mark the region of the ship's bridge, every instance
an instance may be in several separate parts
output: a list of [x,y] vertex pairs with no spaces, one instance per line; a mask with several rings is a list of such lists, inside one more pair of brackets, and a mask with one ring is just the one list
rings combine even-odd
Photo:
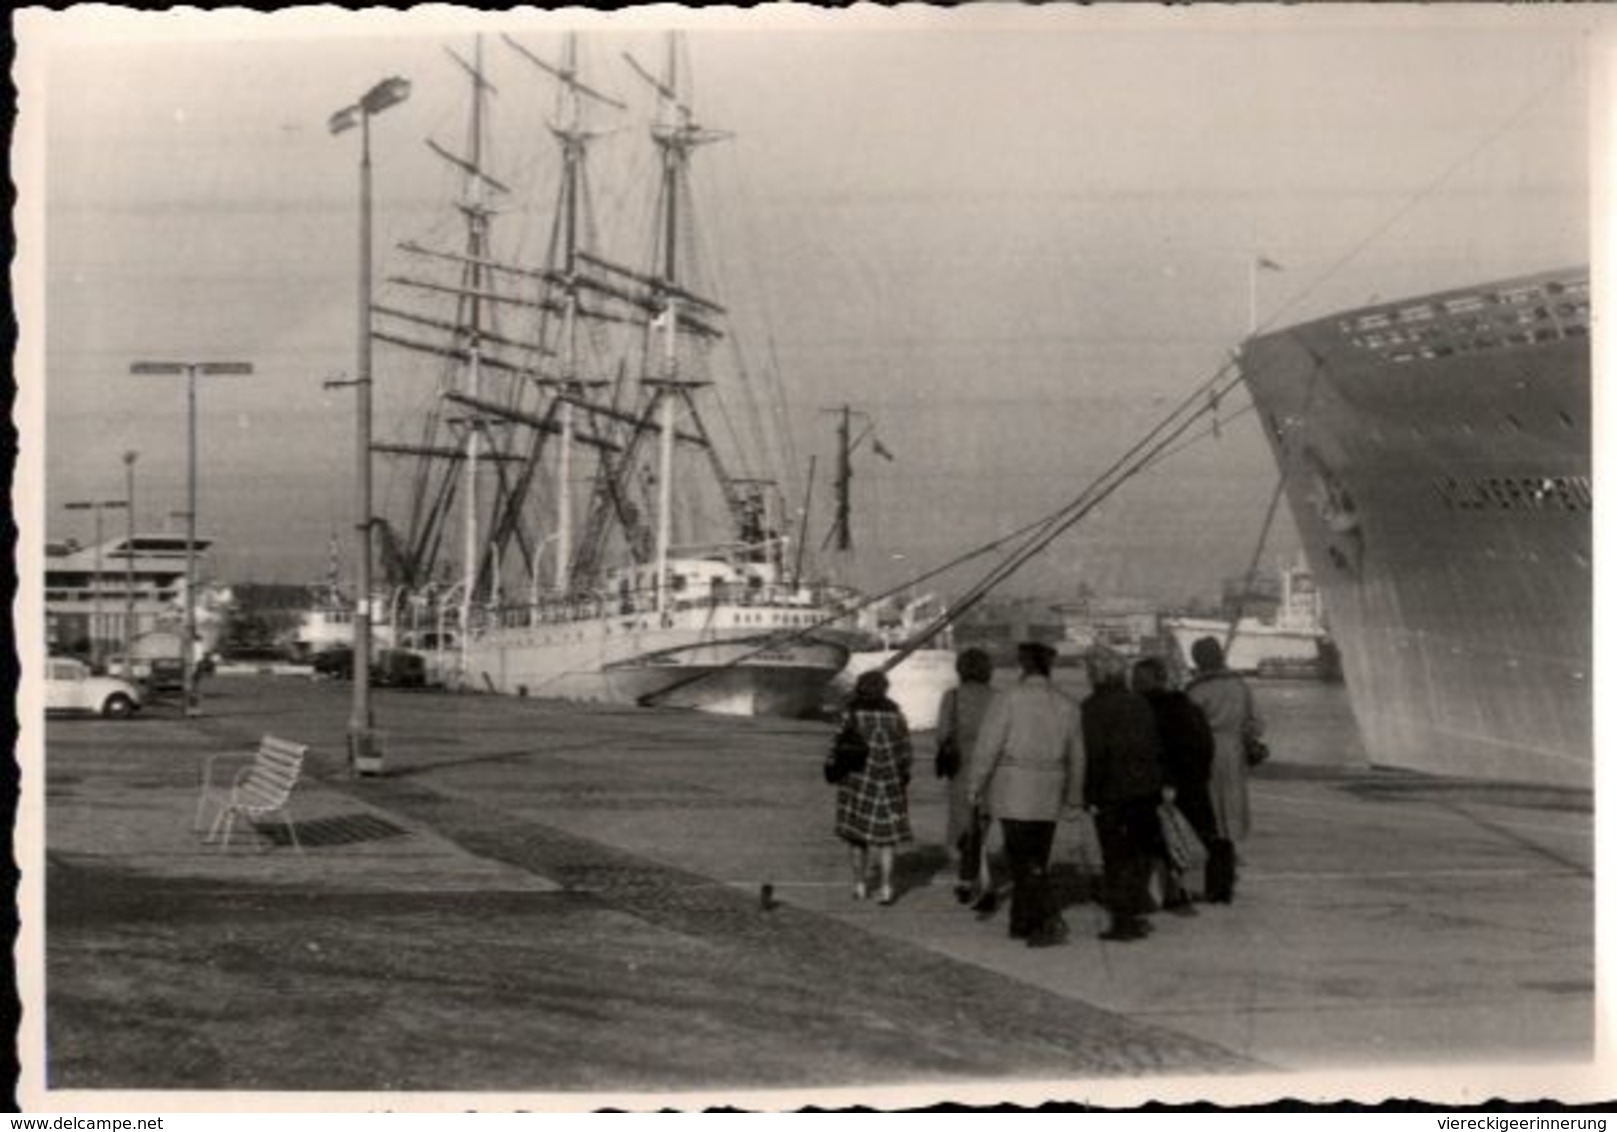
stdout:
[[[669,559],[666,564],[668,599],[679,606],[698,604],[795,605],[808,606],[816,603],[816,593],[810,588],[784,583],[776,564],[768,562],[739,562],[721,557],[679,557]],[[602,596],[608,603],[627,608],[640,608],[655,602],[658,587],[657,570],[655,564],[644,564],[612,571],[607,574]]]

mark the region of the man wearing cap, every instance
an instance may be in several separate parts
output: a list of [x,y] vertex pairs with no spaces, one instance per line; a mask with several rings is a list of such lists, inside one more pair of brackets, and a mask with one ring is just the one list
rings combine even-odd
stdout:
[[1049,646],[1035,642],[1018,646],[1019,682],[996,697],[985,717],[971,755],[969,796],[976,805],[986,798],[989,812],[1001,822],[1006,857],[1013,883],[1010,911],[1010,936],[1026,940],[1029,947],[1051,946],[1065,941],[1068,931],[1049,885],[1048,866],[1057,821],[1065,813],[1081,811],[1084,764],[1077,704],[1053,686],[1050,676],[1055,654]]

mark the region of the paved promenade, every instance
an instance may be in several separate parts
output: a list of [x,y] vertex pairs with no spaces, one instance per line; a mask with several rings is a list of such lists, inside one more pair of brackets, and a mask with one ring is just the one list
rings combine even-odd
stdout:
[[[1588,793],[1505,789],[1394,773],[1275,764],[1260,771],[1237,903],[1182,919],[1160,914],[1150,940],[1121,946],[1096,939],[1104,918],[1090,898],[1097,858],[1079,826],[1063,827],[1056,858],[1073,938],[1065,947],[1031,951],[953,901],[941,839],[943,799],[924,740],[913,805],[918,840],[902,859],[895,906],[852,901],[843,848],[831,836],[833,796],[818,772],[828,726],[431,693],[376,693],[387,758],[383,777],[349,778],[343,753],[349,688],[292,677],[246,676],[213,680],[201,720],[159,709],[129,722],[51,721],[44,775],[45,1012],[26,1033],[45,1040],[49,1060],[26,1069],[21,1099],[31,1109],[210,1107],[226,1091],[256,1093],[246,1107],[396,1107],[446,1093],[471,1093],[448,1107],[593,1107],[609,1094],[630,1105],[736,1105],[826,1104],[1053,1099],[1129,1106],[1155,1097],[1237,1099],[1421,1096],[1451,1101],[1606,1095],[1595,1069],[1593,814]],[[303,854],[251,832],[225,853],[193,833],[200,756],[248,746],[266,731],[312,745],[307,778],[294,799]]]

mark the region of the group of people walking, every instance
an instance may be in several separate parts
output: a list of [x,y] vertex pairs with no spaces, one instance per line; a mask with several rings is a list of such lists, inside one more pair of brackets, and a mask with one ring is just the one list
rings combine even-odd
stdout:
[[[1085,655],[1090,694],[1079,703],[1051,682],[1055,650],[1038,642],[1018,646],[1018,681],[1007,688],[993,688],[993,662],[981,649],[967,649],[956,659],[960,685],[945,693],[939,709],[936,772],[949,783],[947,840],[957,864],[955,895],[980,912],[993,913],[999,901],[986,847],[993,822],[998,821],[1010,886],[1009,933],[1034,948],[1060,944],[1070,933],[1049,878],[1051,853],[1059,821],[1091,817],[1102,858],[1102,902],[1109,916],[1100,938],[1123,943],[1149,935],[1153,875],[1161,875],[1161,908],[1193,915],[1195,896],[1174,861],[1163,835],[1164,806],[1175,807],[1206,850],[1201,896],[1209,903],[1230,903],[1236,887],[1236,844],[1250,831],[1246,746],[1261,729],[1247,683],[1226,667],[1221,643],[1209,636],[1192,648],[1193,676],[1183,691],[1172,688],[1167,664],[1152,656],[1133,663],[1101,646]],[[869,897],[870,857],[876,857],[878,900],[892,904],[894,850],[913,837],[907,803],[915,756],[904,713],[887,697],[888,679],[877,671],[859,677],[847,718],[869,745],[865,767],[838,786],[836,832],[850,847],[856,900]]]

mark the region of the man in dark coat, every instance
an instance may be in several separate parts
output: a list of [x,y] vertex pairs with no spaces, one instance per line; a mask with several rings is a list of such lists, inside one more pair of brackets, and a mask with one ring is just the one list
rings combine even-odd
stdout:
[[1105,898],[1111,922],[1100,938],[1119,942],[1140,939],[1150,931],[1144,916],[1151,909],[1150,874],[1161,847],[1156,809],[1162,792],[1161,743],[1149,701],[1128,689],[1126,661],[1111,649],[1095,648],[1086,657],[1092,693],[1081,703],[1081,724],[1086,760],[1084,800],[1094,813],[1103,862]]
[[[1208,850],[1218,835],[1208,786],[1214,751],[1214,738],[1204,713],[1184,692],[1170,688],[1167,665],[1158,657],[1145,657],[1133,665],[1132,689],[1144,696],[1151,705],[1162,746],[1162,767],[1167,788],[1165,798],[1177,807]],[[1167,873],[1169,881],[1165,886],[1164,907],[1191,911],[1190,896],[1183,886],[1178,873],[1170,864]]]

